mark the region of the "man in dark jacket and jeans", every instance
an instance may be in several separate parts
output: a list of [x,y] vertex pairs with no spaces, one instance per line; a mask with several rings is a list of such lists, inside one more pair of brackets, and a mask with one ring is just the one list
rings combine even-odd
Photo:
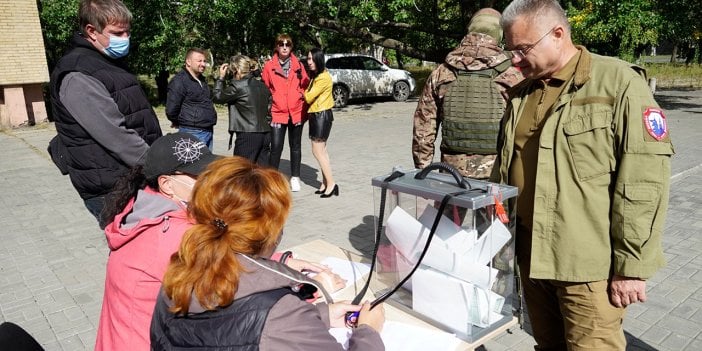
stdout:
[[53,114],[58,135],[50,144],[49,150],[54,160],[64,160],[56,163],[64,174],[68,174],[73,185],[80,195],[89,211],[96,217],[102,229],[111,219],[100,216],[107,195],[111,192],[116,180],[131,167],[142,164],[149,145],[162,135],[158,120],[148,100],[135,75],[127,71],[123,59],[129,51],[130,26],[132,15],[120,0],[81,0],[79,7],[80,31],[72,36],[70,49],[58,62],[51,75],[50,82],[50,91]]
[[193,48],[187,51],[184,69],[174,76],[168,86],[166,109],[167,118],[172,122],[173,127],[178,128],[180,132],[185,132],[194,136],[206,144],[211,151],[213,144],[213,127],[216,123],[217,117],[211,97],[210,90],[206,79],[202,74],[206,67],[205,50]]

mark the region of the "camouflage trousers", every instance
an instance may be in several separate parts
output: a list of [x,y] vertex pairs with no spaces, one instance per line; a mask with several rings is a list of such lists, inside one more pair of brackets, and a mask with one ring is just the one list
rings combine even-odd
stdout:
[[447,163],[455,168],[465,177],[477,179],[488,179],[495,161],[496,155],[478,155],[456,154],[441,154],[441,161]]

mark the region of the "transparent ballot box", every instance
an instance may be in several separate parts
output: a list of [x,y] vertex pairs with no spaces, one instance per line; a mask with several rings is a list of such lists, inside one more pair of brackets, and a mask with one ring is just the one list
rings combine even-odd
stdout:
[[370,288],[375,297],[433,325],[445,330],[470,343],[477,340],[511,321],[514,315],[512,304],[514,292],[514,229],[517,188],[461,177],[456,170],[445,164],[433,164],[423,170],[406,171],[401,176],[396,171],[388,181],[389,174],[372,178],[376,227],[376,250]]

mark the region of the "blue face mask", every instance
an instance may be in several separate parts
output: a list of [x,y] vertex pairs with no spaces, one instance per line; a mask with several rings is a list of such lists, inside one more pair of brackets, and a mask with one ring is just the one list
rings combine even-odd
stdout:
[[106,55],[114,59],[125,57],[129,53],[130,37],[126,37],[126,38],[110,35],[109,43],[108,47],[103,50]]

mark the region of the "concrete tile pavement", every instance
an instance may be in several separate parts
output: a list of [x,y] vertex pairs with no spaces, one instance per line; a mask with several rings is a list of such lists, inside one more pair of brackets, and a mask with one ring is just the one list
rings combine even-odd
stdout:
[[[48,350],[92,350],[102,299],[105,263],[109,252],[104,237],[66,177],[61,176],[46,154],[46,145],[55,132],[51,123],[0,133],[0,277],[0,321],[13,321],[26,329]],[[702,199],[698,195],[702,186],[702,145],[698,140],[702,115],[702,91],[658,91],[657,98],[666,109],[677,153],[673,160],[673,186],[664,242],[668,265],[649,281],[648,302],[629,307],[624,325],[629,341],[629,350],[702,350],[702,293],[702,247],[698,233],[702,227]],[[322,178],[305,137],[303,144],[302,191],[294,194],[294,207],[285,229],[282,247],[294,246],[312,239],[322,238],[342,247],[363,253],[372,246],[374,205],[370,177],[388,173],[396,164],[411,169],[411,120],[416,101],[402,103],[383,101],[364,104],[354,104],[335,112],[334,128],[329,143],[329,152],[341,195],[330,199],[319,199],[313,192]],[[486,350],[532,350],[533,339],[524,331],[515,329],[484,344]],[[215,153],[227,154],[226,112],[220,110],[220,122],[215,131]],[[288,149],[283,152],[282,172],[288,172]]]

